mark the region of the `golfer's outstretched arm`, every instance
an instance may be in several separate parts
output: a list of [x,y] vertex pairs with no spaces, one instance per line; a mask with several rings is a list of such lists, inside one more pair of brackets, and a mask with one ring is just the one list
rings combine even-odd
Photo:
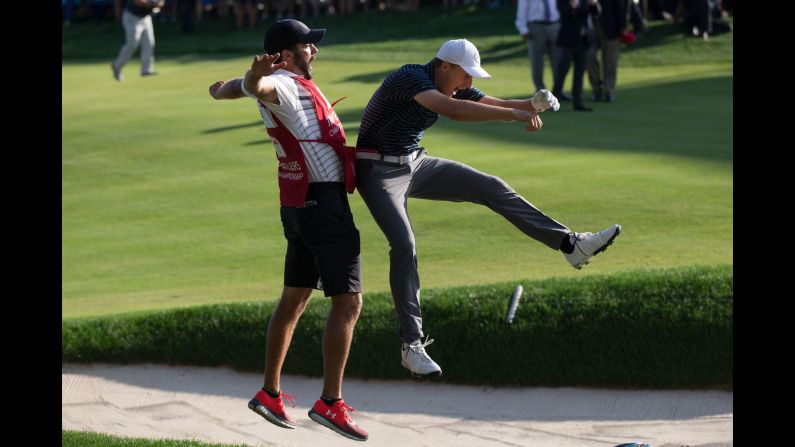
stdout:
[[505,107],[484,103],[482,99],[478,102],[466,100],[453,99],[435,90],[426,90],[414,96],[414,100],[430,110],[454,120],[468,122],[505,121],[518,121],[527,123],[527,130],[535,132],[540,129],[543,124],[536,113],[516,108]]
[[483,104],[493,105],[495,106],[514,109],[522,110],[530,112],[536,112],[536,109],[534,108],[530,99],[522,100],[505,100],[488,96],[484,96],[479,102]]
[[526,100],[507,100],[486,96],[479,100],[483,103],[502,107],[513,108],[530,112],[540,113],[546,110],[552,109],[554,111],[559,110],[559,101],[552,93],[545,89],[540,89],[530,98]]

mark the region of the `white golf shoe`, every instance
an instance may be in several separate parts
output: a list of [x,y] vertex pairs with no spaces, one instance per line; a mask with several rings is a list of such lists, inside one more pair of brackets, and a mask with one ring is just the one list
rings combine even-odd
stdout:
[[412,376],[420,376],[418,377],[441,375],[442,373],[440,366],[429,357],[424,348],[432,343],[435,340],[426,338],[424,344],[420,339],[416,340],[410,344],[402,343],[401,354],[403,367],[411,371]]
[[616,237],[621,233],[621,226],[617,224],[595,234],[589,232],[583,233],[575,233],[576,240],[574,243],[574,249],[571,254],[563,253],[566,260],[576,269],[580,269],[589,263],[592,257],[607,249],[613,242]]

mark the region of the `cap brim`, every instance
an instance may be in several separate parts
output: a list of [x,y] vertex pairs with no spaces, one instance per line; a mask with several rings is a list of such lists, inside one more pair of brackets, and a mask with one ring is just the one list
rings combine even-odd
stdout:
[[491,79],[492,77],[490,74],[480,67],[471,67],[461,66],[462,69],[472,76],[478,78]]
[[316,43],[320,42],[324,35],[327,29],[310,29],[309,33],[304,36],[301,43]]

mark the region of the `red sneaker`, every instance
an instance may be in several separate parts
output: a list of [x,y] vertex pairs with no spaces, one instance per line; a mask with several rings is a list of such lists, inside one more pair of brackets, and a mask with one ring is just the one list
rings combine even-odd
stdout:
[[274,398],[267,394],[264,390],[260,390],[248,404],[248,406],[251,410],[260,415],[270,422],[282,428],[294,429],[296,426],[295,420],[286,414],[282,399],[287,400],[291,407],[295,407],[295,395],[290,395],[282,392],[278,398]]
[[342,400],[337,401],[331,406],[327,405],[322,399],[319,399],[308,413],[309,417],[316,422],[348,438],[359,441],[366,441],[369,436],[368,432],[356,424],[350,417],[349,413],[355,412],[355,409],[349,406]]

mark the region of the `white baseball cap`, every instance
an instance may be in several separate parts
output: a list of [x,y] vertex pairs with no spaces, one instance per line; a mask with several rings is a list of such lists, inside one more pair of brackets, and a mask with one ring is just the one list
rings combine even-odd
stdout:
[[480,67],[480,58],[478,50],[472,43],[465,39],[456,39],[445,42],[437,52],[436,57],[441,60],[458,65],[469,74],[474,77],[479,78],[491,79],[491,75]]

